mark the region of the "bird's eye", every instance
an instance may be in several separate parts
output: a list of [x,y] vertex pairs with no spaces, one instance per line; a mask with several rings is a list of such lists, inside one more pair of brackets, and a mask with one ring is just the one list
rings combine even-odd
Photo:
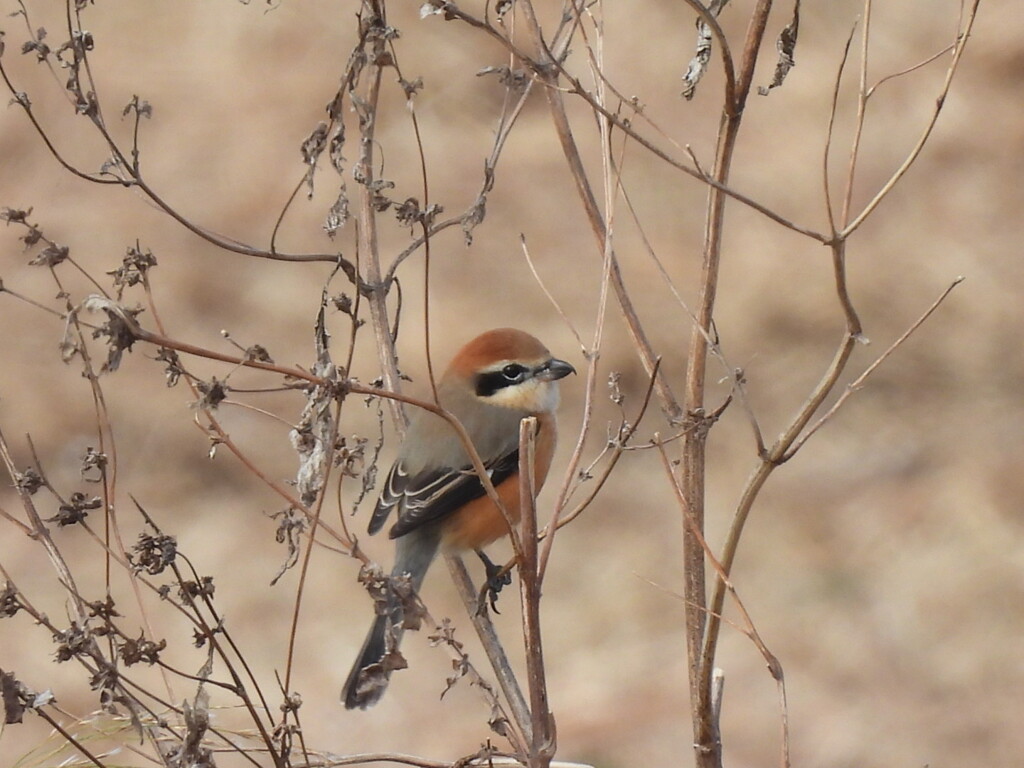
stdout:
[[512,363],[505,366],[502,370],[502,375],[509,381],[516,381],[520,379],[526,370],[522,365]]

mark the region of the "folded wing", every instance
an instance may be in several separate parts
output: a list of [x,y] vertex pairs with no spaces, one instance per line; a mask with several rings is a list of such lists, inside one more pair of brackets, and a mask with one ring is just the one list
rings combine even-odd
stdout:
[[[381,529],[393,510],[397,510],[397,520],[389,532],[389,537],[395,539],[423,526],[440,520],[469,502],[487,494],[479,477],[471,465],[454,469],[429,469],[410,475],[403,461],[399,461],[391,468],[368,527],[369,534],[373,534]],[[518,472],[519,452],[517,448],[485,464],[490,480],[495,487]]]

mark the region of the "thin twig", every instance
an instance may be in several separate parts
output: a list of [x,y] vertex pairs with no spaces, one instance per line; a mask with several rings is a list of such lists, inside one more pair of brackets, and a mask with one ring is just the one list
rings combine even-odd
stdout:
[[[844,47],[834,84],[822,161],[824,199],[829,227],[834,237],[837,231],[837,225],[832,198],[830,176],[830,157],[842,79],[848,59],[850,49],[855,31],[855,26],[851,31]],[[844,197],[844,209],[848,198]],[[847,190],[851,187],[848,181]]]
[[101,758],[96,756],[88,749],[72,734],[61,726],[59,722],[48,714],[42,707],[36,707],[31,710],[49,724],[55,731],[59,733],[66,743],[72,746],[76,749],[90,762],[99,768],[108,768],[107,764],[101,762]]
[[826,412],[797,439],[785,454],[782,460],[787,461],[795,455],[806,442],[812,436],[833,417],[851,396],[861,389],[869,376],[893,353],[908,340],[911,335],[934,313],[956,287],[965,280],[965,276],[959,276],[947,286],[939,296],[919,318],[913,323],[873,362],[855,379],[849,384],[830,409]]
[[861,58],[858,79],[857,108],[854,123],[854,135],[851,142],[841,216],[841,226],[845,227],[849,220],[856,168],[866,118],[867,98],[867,87],[872,0],[864,0],[864,8],[861,29]]
[[951,43],[935,53],[927,57],[921,61],[902,70],[887,75],[881,78],[870,87],[867,91],[867,98],[870,98],[878,88],[889,81],[905,76],[925,67],[929,64],[955,49],[957,43]]
[[553,295],[540,275],[530,254],[524,234],[520,233],[520,244],[522,253],[531,273],[538,285],[566,326],[573,335],[582,351],[587,354],[587,347],[583,342],[579,332],[558,301]]
[[[615,203],[622,185],[612,157],[611,126],[606,120],[599,120],[601,138],[602,184],[604,195],[604,212],[607,229],[604,245],[600,287],[594,321],[592,342],[589,349],[583,349],[588,363],[587,378],[584,393],[583,414],[574,449],[569,462],[554,506],[551,520],[545,528],[547,534],[542,544],[538,563],[539,582],[543,582],[553,547],[556,534],[560,527],[559,521],[582,459],[584,445],[591,429],[597,386],[598,365],[602,351],[612,267],[614,258],[613,246],[614,238]],[[593,44],[588,38],[587,43],[600,99],[604,99],[605,95],[598,72],[603,64],[603,29],[599,24]],[[655,371],[660,367],[656,362]]]
[[513,724],[525,746],[533,741],[530,710],[488,613],[479,610],[479,595],[474,587],[464,563],[458,555],[446,554],[445,558],[451,576],[479,638],[507,702],[511,710],[514,720]]
[[[648,410],[653,397],[655,379],[653,374],[649,378],[644,397],[636,417],[632,421],[621,424],[617,432],[612,445],[606,446],[606,451],[611,448],[610,456],[602,473],[596,479],[590,493],[568,514],[558,516],[557,520],[553,520],[559,529],[571,523],[590,506],[600,492],[622,455],[629,447],[629,443],[635,435]],[[540,534],[542,539],[549,534],[550,522]],[[660,357],[656,365],[660,367]],[[586,469],[588,476],[590,467]]]
[[968,11],[966,22],[953,48],[952,58],[943,83],[935,102],[933,110],[918,140],[905,159],[857,216],[843,228],[840,237],[846,238],[860,227],[907,172],[920,155],[936,124],[950,90],[953,79],[958,69],[976,18],[980,0],[973,0]]

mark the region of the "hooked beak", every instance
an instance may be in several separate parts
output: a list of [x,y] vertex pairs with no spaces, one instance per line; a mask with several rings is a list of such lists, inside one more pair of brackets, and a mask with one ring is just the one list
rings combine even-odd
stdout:
[[562,360],[553,358],[541,367],[536,373],[536,377],[544,381],[554,381],[576,373],[575,368],[570,364]]

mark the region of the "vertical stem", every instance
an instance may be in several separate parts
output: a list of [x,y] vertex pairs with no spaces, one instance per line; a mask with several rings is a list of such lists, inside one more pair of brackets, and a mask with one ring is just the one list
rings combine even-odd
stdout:
[[[726,196],[715,186],[709,192],[702,273],[700,303],[697,312],[697,323],[692,330],[685,391],[686,429],[683,437],[681,480],[693,524],[683,526],[683,550],[685,573],[685,606],[687,650],[695,747],[699,766],[716,766],[721,764],[721,751],[718,725],[711,706],[711,690],[703,684],[704,676],[700,667],[706,620],[706,581],[704,551],[700,538],[704,533],[705,505],[706,444],[710,423],[703,408],[708,347],[717,289]],[[723,114],[713,177],[724,184],[727,178],[740,122],[740,117]]]
[[[378,62],[384,60],[385,42],[379,35],[374,35],[370,43],[365,71],[369,81],[361,104],[357,104],[360,132],[359,157],[353,172],[359,184],[358,229],[358,246],[361,257],[360,261],[366,265],[366,286],[364,290],[368,300],[369,312],[375,336],[384,389],[394,392],[401,392],[401,386],[387,306],[388,284],[382,280],[378,242],[376,212],[373,205],[375,172],[374,165],[375,128],[383,67]],[[363,0],[361,24],[384,24],[384,10],[378,0]],[[404,434],[406,422],[401,402],[389,398],[387,402],[394,423],[400,434]]]
[[[684,402],[686,425],[681,451],[681,483],[693,525],[683,524],[683,542],[686,633],[695,756],[698,768],[721,768],[722,756],[718,721],[710,683],[715,656],[704,653],[706,624],[708,619],[704,551],[701,540],[704,534],[705,506],[706,442],[711,423],[706,415],[704,398],[707,360],[719,275],[726,195],[716,186],[709,189],[697,322],[691,334]],[[734,91],[726,90],[712,177],[723,186],[727,183],[743,112],[753,79],[757,59],[773,0],[759,0],[751,16]]]
[[535,498],[536,490],[533,475],[537,418],[532,417],[521,420],[519,439],[520,452],[519,483],[522,546],[519,572],[527,671],[527,678],[532,727],[529,753],[527,761],[528,768],[547,768],[554,753],[554,731],[548,703],[540,624],[541,581],[539,575],[537,524]]

